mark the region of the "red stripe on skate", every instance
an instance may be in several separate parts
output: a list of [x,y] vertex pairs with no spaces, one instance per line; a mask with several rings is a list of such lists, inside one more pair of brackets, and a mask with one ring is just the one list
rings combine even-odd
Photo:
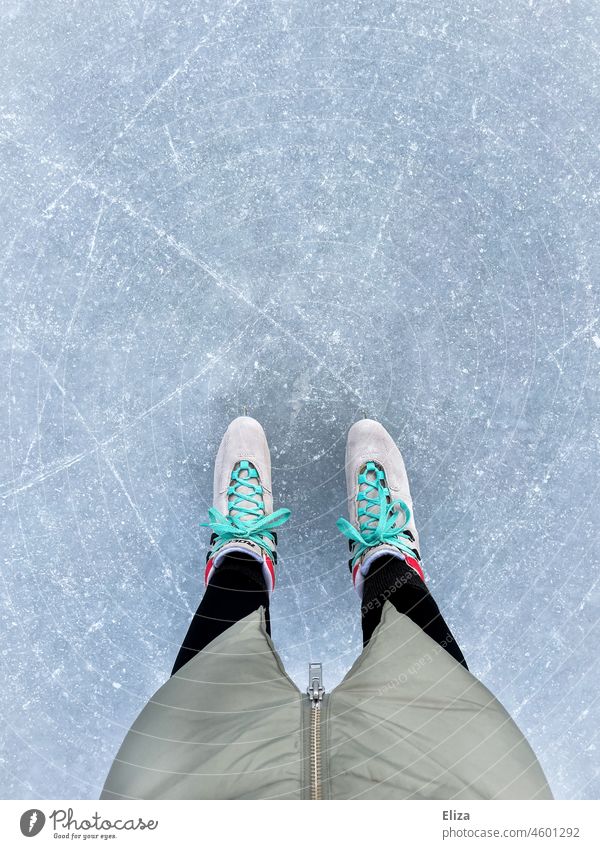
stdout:
[[275,585],[275,572],[273,563],[269,557],[265,555],[264,560],[271,577],[271,590],[273,590]]
[[425,582],[425,578],[424,573],[420,565],[416,559],[409,556],[405,554],[405,560],[410,567],[415,571],[416,571],[420,578]]

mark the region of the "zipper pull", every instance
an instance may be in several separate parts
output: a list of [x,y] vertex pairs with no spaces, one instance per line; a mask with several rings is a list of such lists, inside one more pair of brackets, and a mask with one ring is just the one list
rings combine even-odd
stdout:
[[318,707],[325,691],[322,680],[322,663],[309,663],[309,682],[307,692],[313,703],[313,707]]

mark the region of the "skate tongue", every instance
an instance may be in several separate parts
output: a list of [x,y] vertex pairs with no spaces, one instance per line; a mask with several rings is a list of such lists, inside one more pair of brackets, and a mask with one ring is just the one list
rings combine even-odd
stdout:
[[405,555],[397,548],[393,546],[385,544],[381,544],[370,549],[365,555],[360,567],[360,571],[363,576],[367,575],[373,562],[379,558],[384,556],[386,557],[393,556],[405,561]]
[[[228,499],[228,516],[235,520],[247,521],[252,518],[257,518],[260,514],[264,515],[264,510],[257,510],[257,495],[262,493],[259,476],[255,468],[247,461],[242,461],[239,468],[234,469],[232,476],[230,491]],[[231,492],[232,487],[235,492]]]
[[221,561],[224,557],[233,555],[237,553],[251,556],[259,562],[263,563],[263,550],[256,544],[248,540],[240,539],[234,539],[222,547],[215,556],[213,561],[215,568],[218,567]]

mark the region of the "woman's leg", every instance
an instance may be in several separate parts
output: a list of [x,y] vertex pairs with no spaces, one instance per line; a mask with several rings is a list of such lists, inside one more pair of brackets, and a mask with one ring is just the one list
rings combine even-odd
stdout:
[[403,560],[393,557],[382,557],[374,562],[365,578],[361,611],[362,616],[363,644],[367,644],[381,618],[383,604],[387,600],[401,613],[406,615],[437,643],[467,669],[467,663],[440,611],[423,580]]
[[262,572],[261,564],[253,557],[238,552],[224,557],[210,579],[197,611],[193,618],[178,654],[171,675],[175,674],[179,669],[218,636],[236,622],[242,619],[261,606],[265,608],[267,631],[270,635],[269,604],[269,595]]

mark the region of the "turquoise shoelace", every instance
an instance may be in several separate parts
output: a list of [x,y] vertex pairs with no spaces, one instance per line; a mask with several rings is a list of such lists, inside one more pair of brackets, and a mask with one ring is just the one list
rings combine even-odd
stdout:
[[[369,548],[382,544],[392,545],[414,558],[414,543],[405,532],[411,517],[411,511],[407,504],[401,499],[389,501],[390,493],[385,484],[385,473],[373,462],[368,462],[358,478],[359,486],[364,484],[367,488],[357,494],[358,509],[357,513],[360,530],[356,529],[346,518],[339,518],[336,523],[340,532],[356,545],[352,560],[353,567]],[[404,514],[404,522],[399,522],[399,509]],[[369,473],[374,473],[375,479],[369,478]]]
[[[209,527],[216,536],[212,549],[213,554],[217,553],[223,546],[235,539],[243,539],[254,543],[267,552],[270,557],[274,556],[273,548],[275,544],[274,529],[284,524],[290,517],[291,511],[286,508],[281,508],[266,516],[263,498],[263,487],[258,483],[259,477],[257,470],[247,461],[243,460],[233,470],[227,495],[234,497],[229,501],[227,517],[214,507],[208,509],[209,522],[201,523],[201,527]],[[241,486],[252,491],[248,493],[241,492]],[[240,472],[247,472],[245,476],[241,477]]]

